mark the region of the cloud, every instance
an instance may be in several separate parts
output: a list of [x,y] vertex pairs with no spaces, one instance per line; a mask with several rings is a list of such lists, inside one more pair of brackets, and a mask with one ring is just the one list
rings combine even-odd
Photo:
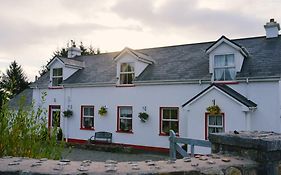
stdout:
[[112,7],[112,11],[113,11],[118,15],[123,18],[127,18],[136,20],[141,22],[145,25],[152,28],[153,30],[164,31],[177,31],[184,32],[195,31],[199,35],[210,35],[218,33],[223,34],[229,34],[238,33],[241,35],[247,35],[260,32],[260,29],[264,21],[254,16],[248,16],[247,14],[240,12],[238,8],[237,11],[230,11],[226,8],[227,9],[212,9],[205,7],[199,6],[199,1],[195,0],[182,0],[164,1],[160,6],[156,6],[155,1],[145,0],[138,0],[134,1],[126,0],[120,0],[116,5]]

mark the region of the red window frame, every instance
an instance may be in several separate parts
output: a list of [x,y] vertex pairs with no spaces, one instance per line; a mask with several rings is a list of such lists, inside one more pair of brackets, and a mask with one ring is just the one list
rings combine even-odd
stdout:
[[162,131],[162,117],[163,119],[162,114],[163,109],[176,109],[177,111],[178,128],[178,133],[177,131],[176,135],[179,136],[179,127],[180,129],[179,125],[180,127],[179,112],[179,107],[160,107],[159,112],[159,135],[162,136],[169,136],[169,133],[166,133]]
[[[205,140],[208,140],[208,116],[211,114],[208,112],[206,113],[205,114]],[[224,113],[220,113],[220,114],[222,117],[223,122],[222,120],[223,127],[223,131],[225,131],[225,114]]]
[[[80,129],[83,130],[95,130],[95,126],[94,128],[95,124],[95,111],[94,113],[95,109],[94,111],[94,105],[81,105],[81,112],[80,125]],[[94,122],[94,126],[90,128],[87,128],[83,126],[84,111],[85,106],[86,107],[90,107],[93,108],[93,114],[94,114],[93,118]]]
[[[124,133],[128,133],[132,134],[133,132],[133,106],[117,106],[117,131],[115,132]],[[123,107],[131,107],[132,109],[132,120],[131,118],[132,122],[132,129],[129,131],[125,131],[120,129],[120,108],[122,108]]]

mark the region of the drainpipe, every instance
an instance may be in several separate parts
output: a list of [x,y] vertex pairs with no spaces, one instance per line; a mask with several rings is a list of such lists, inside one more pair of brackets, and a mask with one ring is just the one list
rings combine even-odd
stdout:
[[245,111],[246,123],[246,130],[249,131],[251,130],[251,112],[253,111],[250,110],[246,112]]

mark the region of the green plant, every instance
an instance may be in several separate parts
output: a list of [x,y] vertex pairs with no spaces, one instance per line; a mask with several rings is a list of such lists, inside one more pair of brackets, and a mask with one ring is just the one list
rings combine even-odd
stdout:
[[63,137],[63,133],[61,128],[59,128],[58,131],[57,135],[57,139],[58,141],[62,141]]
[[146,112],[140,112],[138,116],[141,120],[142,122],[146,122],[148,120],[149,116]]
[[208,107],[207,108],[206,110],[212,115],[220,114],[221,110],[219,106],[217,105],[213,105]]
[[102,116],[105,116],[107,114],[107,110],[106,106],[101,106],[99,110],[98,109],[98,114]]
[[67,118],[72,116],[73,115],[73,111],[72,111],[69,109],[63,112],[64,117],[68,117]]
[[[24,96],[19,102],[19,108],[16,110],[10,110],[6,102],[2,107],[0,114],[0,157],[5,156],[25,157],[38,158],[42,158],[44,157],[52,159],[60,159],[61,157],[64,146],[64,142],[57,142],[56,134],[53,134],[58,132],[58,127],[51,128],[47,128],[47,109],[39,107],[38,109],[34,110],[34,105],[27,107],[24,104]],[[46,93],[44,92],[40,99],[44,102],[45,100]]]

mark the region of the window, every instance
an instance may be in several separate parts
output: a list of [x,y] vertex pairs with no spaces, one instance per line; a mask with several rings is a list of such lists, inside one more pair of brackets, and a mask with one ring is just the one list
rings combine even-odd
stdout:
[[94,106],[81,106],[81,129],[94,129]]
[[63,69],[61,68],[54,68],[52,71],[52,86],[60,86],[63,80]]
[[230,54],[226,55],[215,55],[214,60],[214,80],[217,81],[225,81],[234,80],[236,75],[234,59],[234,54]]
[[179,133],[179,121],[178,117],[179,115],[178,108],[176,107],[161,107],[160,110],[160,126],[161,124],[160,130],[160,134],[165,135],[169,135],[169,131],[172,130],[177,134]]
[[118,127],[117,129],[118,131],[127,132],[132,132],[132,118],[133,114],[132,107],[130,106],[121,106],[119,107],[118,108],[118,125],[117,123]]
[[208,139],[209,134],[212,133],[217,133],[224,132],[224,115],[222,114],[215,115],[211,115],[207,113],[206,116],[206,139]]
[[120,84],[132,84],[132,82],[134,79],[134,67],[133,63],[123,63],[121,64],[120,73]]

